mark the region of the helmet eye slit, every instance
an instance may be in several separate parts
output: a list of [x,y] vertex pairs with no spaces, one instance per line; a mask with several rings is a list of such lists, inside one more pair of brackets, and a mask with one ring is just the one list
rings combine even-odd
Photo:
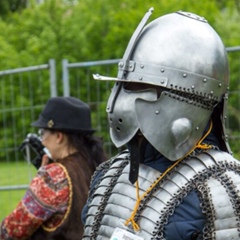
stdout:
[[125,82],[123,85],[123,89],[127,92],[131,93],[132,92],[140,93],[141,92],[150,91],[154,90],[156,92],[157,96],[157,98],[159,98],[163,90],[165,91],[168,90],[159,86],[154,86],[156,85],[142,83],[130,82]]

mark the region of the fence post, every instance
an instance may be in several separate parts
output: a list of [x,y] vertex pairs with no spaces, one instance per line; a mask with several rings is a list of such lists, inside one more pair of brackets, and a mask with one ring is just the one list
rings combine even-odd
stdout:
[[56,97],[57,95],[56,77],[56,66],[55,59],[50,59],[49,61],[50,77],[50,89],[51,97]]
[[69,78],[68,65],[68,61],[67,59],[63,59],[62,62],[62,69],[63,77],[62,75],[63,85],[63,95],[65,96],[69,96]]

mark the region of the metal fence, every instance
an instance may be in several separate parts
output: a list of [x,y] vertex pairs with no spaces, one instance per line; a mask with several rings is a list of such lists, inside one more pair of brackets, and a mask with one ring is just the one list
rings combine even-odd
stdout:
[[[0,146],[0,162],[18,162],[23,158],[22,154],[18,149],[21,142],[32,129],[30,127],[30,122],[37,118],[38,114],[50,96],[57,96],[56,79],[56,73],[55,60],[51,59],[47,64],[22,68],[0,71],[0,86],[1,90],[0,99],[1,103],[0,112],[0,137],[1,141]],[[22,186],[4,186],[0,181],[0,190],[17,189],[22,188]],[[16,173],[9,173],[9,177],[19,176],[16,168]],[[37,96],[41,96],[36,100],[35,100]],[[32,176],[31,172],[28,179]],[[0,168],[0,175],[4,175],[2,174]]]
[[[49,97],[59,95],[58,92],[63,92],[60,95],[77,97],[88,103],[92,111],[92,121],[93,127],[97,130],[97,134],[104,139],[105,149],[110,156],[118,150],[112,144],[108,132],[107,114],[105,110],[108,97],[114,83],[107,81],[95,81],[92,77],[92,73],[98,73],[109,76],[115,76],[117,71],[117,64],[120,59],[97,61],[74,63],[70,63],[65,58],[62,62],[62,79],[57,81],[56,76],[56,65],[54,60],[50,60],[49,63],[37,66],[15,69],[4,71],[0,71],[0,88],[1,93],[0,97],[1,101],[0,114],[0,138],[2,142],[0,149],[0,160],[7,163],[12,162],[16,163],[25,161],[18,148],[21,142],[29,132],[36,131],[29,126],[31,122],[37,119],[39,113],[42,109]],[[0,192],[21,189],[25,189],[28,185],[34,174],[31,164],[26,162],[28,169],[28,180],[24,183],[11,185],[9,180],[14,176],[16,178],[15,182],[19,182],[17,178],[19,170],[16,164],[16,172],[12,172],[9,179],[1,180],[1,167],[0,170]],[[229,55],[239,53],[234,60],[237,64],[239,84],[240,82],[240,46],[227,48]],[[238,114],[240,111],[240,85],[230,88],[230,98],[233,97],[239,102]],[[240,138],[240,123],[239,126],[239,131],[231,134],[232,139]],[[227,128],[231,128],[231,118],[227,123]],[[39,96],[37,101],[35,96]],[[3,90],[7,90],[7,94]]]
[[[0,71],[0,126],[0,206],[0,219],[11,210],[21,197],[21,189],[26,189],[36,171],[33,166],[24,159],[23,155],[19,150],[20,143],[22,142],[28,133],[34,131],[30,126],[30,123],[37,118],[39,113],[49,98],[57,95],[56,67],[55,60],[51,59],[48,63],[41,65]],[[13,190],[18,190],[15,195],[19,198],[14,197]]]
[[36,118],[39,111],[44,105],[49,97],[57,96],[56,79],[55,60],[51,59],[48,64],[23,68],[13,69],[12,70],[0,71],[0,82],[1,92],[0,99],[1,103],[0,112],[0,139],[4,140],[0,148],[0,159],[4,158],[7,162],[12,160],[13,155],[18,159],[18,151],[14,154],[10,153],[16,150],[19,143],[18,140],[24,138],[30,129],[26,123]]

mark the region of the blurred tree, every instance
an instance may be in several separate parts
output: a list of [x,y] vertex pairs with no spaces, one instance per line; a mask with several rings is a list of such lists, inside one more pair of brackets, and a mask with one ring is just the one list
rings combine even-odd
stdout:
[[[27,0],[12,0],[6,1],[0,0],[0,16],[4,16],[0,21],[0,70],[22,67],[47,63],[49,59],[54,58],[57,63],[57,75],[58,81],[61,81],[62,68],[61,63],[62,59],[67,59],[71,62],[77,62],[121,58],[123,55],[128,42],[134,30],[145,13],[151,7],[155,8],[150,21],[164,14],[181,10],[192,12],[205,17],[208,21],[218,32],[226,46],[233,46],[240,45],[239,41],[240,37],[240,27],[239,0],[204,0],[200,1],[178,0],[159,1],[151,0],[146,1],[138,0],[124,0],[120,1],[102,0],[48,0],[38,4],[33,0],[29,1],[27,6]],[[231,63],[231,84],[230,89],[235,89],[239,90],[239,55],[233,54],[229,54],[229,59]],[[232,131],[239,130],[238,126],[239,120],[239,110],[237,97],[232,97],[229,102],[231,106],[230,110],[231,114],[234,118],[233,125],[231,125]],[[82,94],[86,94],[87,88],[81,88]],[[110,74],[116,75],[116,72]],[[58,92],[62,92],[59,88]]]
[[28,0],[1,0],[0,3],[0,16],[4,17],[5,16],[12,12],[18,11],[22,11],[21,10],[26,8],[27,6],[27,4]]

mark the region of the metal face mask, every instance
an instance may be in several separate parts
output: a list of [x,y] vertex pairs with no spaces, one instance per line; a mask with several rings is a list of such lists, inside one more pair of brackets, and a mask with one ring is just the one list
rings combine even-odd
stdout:
[[[174,161],[180,158],[190,150],[197,142],[201,137],[203,133],[201,130],[205,128],[212,112],[212,106],[207,106],[196,99],[191,99],[186,96],[181,96],[176,93],[165,91],[162,92],[159,98],[158,97],[154,86],[145,90],[131,91],[125,89],[123,83],[117,83],[114,87],[109,99],[107,106],[108,115],[110,126],[110,132],[111,138],[116,147],[122,146],[130,141],[134,137],[138,130],[140,130],[144,137],[160,152],[166,157],[171,160]],[[194,116],[194,122],[192,117],[192,116]]]
[[153,89],[148,89],[132,91],[124,88],[124,83],[116,83],[109,98],[107,106],[108,118],[110,126],[110,135],[112,140],[117,147],[122,146],[131,140],[137,132],[139,128],[139,122],[136,113],[136,100],[140,99],[151,102],[157,100],[157,92]]

